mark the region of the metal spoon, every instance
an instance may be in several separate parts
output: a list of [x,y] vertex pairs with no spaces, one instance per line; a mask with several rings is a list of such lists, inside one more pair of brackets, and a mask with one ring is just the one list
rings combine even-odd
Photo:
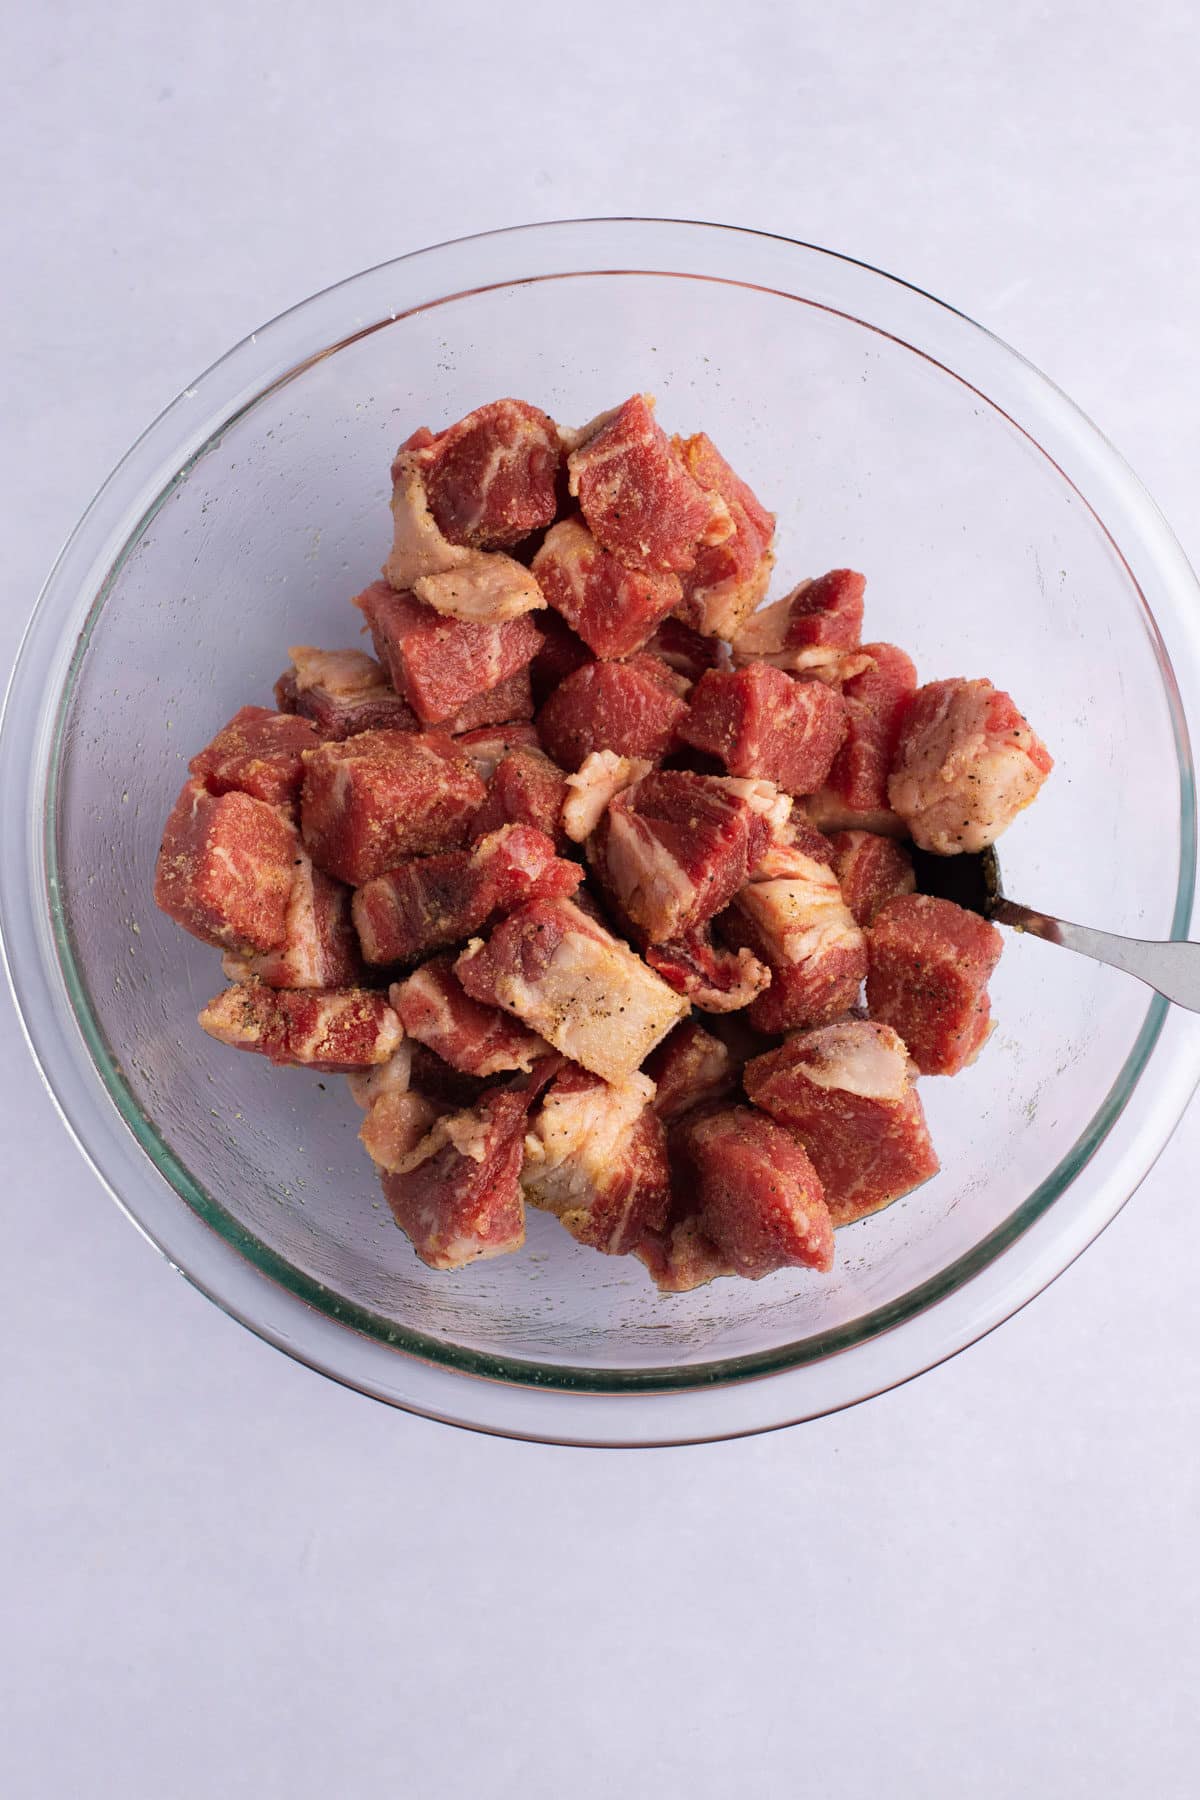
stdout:
[[1148,941],[1124,937],[1076,925],[1009,900],[1003,893],[999,861],[993,846],[981,852],[940,857],[914,848],[912,852],[918,891],[948,899],[994,923],[1003,924],[1073,950],[1137,977],[1169,1000],[1200,1013],[1200,943],[1183,941]]

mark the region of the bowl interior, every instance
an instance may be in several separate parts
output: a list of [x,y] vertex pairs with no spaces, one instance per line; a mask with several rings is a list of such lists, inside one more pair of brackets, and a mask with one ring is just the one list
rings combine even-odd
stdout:
[[1069,1183],[1139,1071],[1147,1043],[1148,993],[1135,982],[1032,940],[1010,937],[992,988],[998,1027],[978,1065],[957,1080],[922,1083],[943,1173],[907,1200],[840,1233],[833,1277],[784,1272],[757,1284],[724,1280],[691,1296],[659,1299],[638,1263],[591,1254],[534,1212],[525,1252],[451,1276],[425,1270],[391,1221],[356,1135],[360,1117],[341,1079],[279,1071],[211,1043],[193,1020],[222,982],[218,959],[155,912],[150,895],[160,829],[193,753],[240,703],[267,702],[290,643],[355,644],[359,620],[348,599],[376,575],[388,540],[388,462],[398,440],[421,422],[438,426],[495,394],[520,394],[574,424],[636,389],[653,390],[668,429],[706,429],[779,517],[777,594],[806,574],[848,563],[868,573],[868,635],[904,644],[925,678],[985,675],[1012,692],[1057,756],[1054,778],[1001,846],[1008,892],[1064,916],[1145,937],[1172,934],[1181,863],[1179,762],[1159,646],[1125,562],[1096,517],[1037,444],[960,376],[875,326],[804,299],[726,280],[615,272],[502,284],[380,322],[259,394],[184,468],[126,545],[78,650],[60,712],[55,765],[52,880],[67,939],[74,1003],[107,1047],[110,1079],[125,1084],[141,1141],[194,1209],[307,1300],[364,1331],[458,1365],[573,1386],[705,1381],[744,1358],[763,1368],[817,1356],[894,1321],[965,1273],[963,1259]]

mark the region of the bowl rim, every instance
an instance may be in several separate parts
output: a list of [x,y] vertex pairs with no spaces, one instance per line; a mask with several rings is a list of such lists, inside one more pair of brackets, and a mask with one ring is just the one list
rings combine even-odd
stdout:
[[[1171,1020],[1167,1003],[1155,995],[1120,1073],[1071,1150],[1006,1219],[938,1274],[851,1323],[769,1351],[673,1369],[589,1369],[539,1364],[441,1342],[330,1295],[236,1222],[195,1182],[127,1088],[93,1011],[59,894],[56,824],[63,723],[95,624],[114,583],[153,517],[213,442],[259,399],[345,344],[411,314],[463,296],[514,285],[514,274],[434,294],[417,305],[370,319],[279,368],[268,382],[248,367],[294,327],[394,270],[434,266],[447,251],[485,258],[493,247],[596,233],[639,253],[656,227],[690,244],[698,234],[770,244],[855,271],[959,323],[1032,378],[1034,399],[1065,411],[1069,428],[1116,482],[1122,501],[1140,501],[1134,526],[1145,536],[1155,565],[1171,562],[1173,580],[1200,598],[1195,578],[1153,503],[1096,427],[1025,359],[958,309],[871,264],[780,235],[703,222],[623,218],[550,221],[448,240],[352,275],[289,308],[232,347],[157,417],[98,490],[48,576],[19,649],[0,716],[0,778],[30,795],[24,881],[7,864],[0,873],[0,946],[23,1030],[50,1095],[84,1156],[122,1209],[189,1280],[240,1322],[319,1371],[413,1411],[482,1429],[563,1442],[682,1442],[742,1434],[727,1415],[716,1430],[685,1431],[679,1403],[830,1364],[913,1325],[947,1302],[1033,1232],[1107,1141],[1127,1110]],[[460,1388],[465,1375],[548,1400],[553,1394],[579,1404],[638,1399],[673,1402],[670,1435],[594,1438],[479,1418],[470,1403],[447,1410],[333,1358],[308,1354],[294,1336],[208,1270],[208,1258],[177,1252],[172,1239],[122,1193],[131,1151],[144,1153],[170,1191],[262,1277],[298,1304],[388,1357],[445,1374]],[[1074,1249],[1069,1236],[993,1318],[987,1311],[913,1368],[855,1380],[826,1403],[744,1428],[759,1431],[845,1406],[912,1377],[986,1333],[1045,1287],[1113,1218],[1164,1145],[1200,1075],[1200,1041],[1170,1033],[1178,1067],[1168,1100],[1137,1126],[1149,1159],[1119,1179]],[[1195,898],[1195,806],[1184,697],[1174,683],[1177,672],[1139,580],[1104,518],[1046,446],[1026,432],[1084,503],[1124,563],[1152,631],[1174,721],[1181,776],[1180,871],[1171,936],[1186,936]],[[116,1163],[99,1151],[79,1083],[95,1077],[125,1126]],[[686,274],[754,287],[736,277],[633,263],[616,271],[595,265],[525,277],[528,281],[598,273]],[[46,625],[93,592],[66,661]],[[1197,642],[1186,633],[1190,700],[1194,702]],[[92,590],[74,585],[82,567],[105,571]],[[978,390],[988,405],[1025,431],[988,393]],[[32,696],[49,696],[34,729]],[[811,305],[800,292],[775,290]],[[44,978],[55,991],[47,1007]]]

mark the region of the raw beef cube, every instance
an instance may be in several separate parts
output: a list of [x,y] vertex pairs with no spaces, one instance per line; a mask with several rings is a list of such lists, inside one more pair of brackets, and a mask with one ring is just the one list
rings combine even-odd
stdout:
[[318,870],[303,850],[297,852],[287,912],[284,943],[277,949],[248,957],[227,953],[222,965],[229,980],[243,981],[256,977],[270,986],[282,988],[338,988],[356,985],[362,973],[350,911],[351,889]]
[[800,1137],[820,1178],[834,1227],[849,1223],[890,1203],[937,1173],[939,1163],[931,1143],[905,1042],[888,1026],[855,1019],[803,1033],[746,1064],[745,1087],[753,1103]]
[[487,403],[436,435],[422,433],[405,447],[420,466],[431,511],[440,531],[450,542],[482,549],[506,548],[553,522],[556,509],[556,484],[563,453],[558,427],[547,414],[522,401],[508,398]]
[[241,954],[277,950],[285,943],[293,874],[300,852],[298,837],[284,812],[238,791],[215,797],[196,779],[188,779],[166,823],[156,868],[155,899],[159,907],[200,941]]
[[554,762],[539,749],[518,747],[503,756],[489,782],[487,797],[473,824],[473,834],[479,836],[498,829],[506,823],[530,825],[560,843],[565,837],[562,824],[563,808],[568,796],[567,778]]
[[574,892],[583,877],[579,866],[556,856],[553,843],[544,833],[525,825],[505,825],[468,848],[408,860],[363,883],[355,893],[351,909],[366,962],[378,965],[413,962],[432,951],[459,942],[490,924],[496,917],[533,898],[564,896]]
[[[369,624],[376,652],[395,687],[425,724],[453,720],[471,703],[526,667],[543,642],[537,626],[529,615],[492,624],[444,617],[408,592],[397,592],[385,582],[377,582],[357,596],[354,602]],[[469,725],[458,719],[458,728],[464,730],[497,721],[494,712],[490,718],[474,718]]]
[[760,660],[796,674],[808,675],[832,682],[847,681],[870,667],[873,659],[860,647],[864,578],[852,571],[839,570],[802,582],[790,594],[750,615],[733,638],[732,655],[737,666]]
[[687,1009],[684,1003],[625,945],[570,900],[537,900],[519,909],[497,926],[486,943],[476,939],[458,959],[455,968],[468,994],[515,1014],[563,1055],[615,1084],[631,1076]]
[[529,1202],[555,1214],[576,1240],[610,1255],[630,1252],[647,1228],[662,1227],[671,1200],[664,1130],[650,1103],[654,1083],[636,1072],[615,1086],[568,1062],[555,1077],[527,1135],[522,1183]]
[[684,1020],[647,1059],[644,1072],[655,1084],[653,1107],[659,1118],[669,1125],[699,1105],[728,1098],[738,1087],[738,1074],[730,1049],[695,1020]]
[[845,903],[835,873],[825,863],[796,849],[787,863],[778,849],[776,866],[786,872],[747,885],[718,922],[718,930],[729,944],[751,949],[771,970],[771,984],[750,1006],[747,1017],[756,1029],[773,1033],[830,1022],[854,1003],[867,969],[867,943]]
[[396,590],[408,589],[416,579],[461,567],[470,561],[473,552],[468,547],[451,542],[441,531],[430,504],[423,466],[416,445],[417,433],[407,446],[402,446],[392,464],[392,488],[393,543],[383,571],[386,582]]
[[902,722],[916,688],[916,672],[909,656],[892,644],[876,643],[862,646],[871,657],[873,666],[843,683],[847,717],[846,734],[829,773],[827,787],[830,799],[854,813],[871,814],[889,810],[888,776],[898,743]]
[[815,792],[825,780],[846,729],[846,704],[836,689],[819,682],[800,681],[769,665],[758,663],[730,671],[713,671],[703,676],[691,695],[690,711],[680,725],[678,734],[689,744],[719,758],[732,776],[764,777],[794,796]]
[[541,642],[529,667],[535,704],[540,707],[568,676],[592,661],[590,650],[556,611],[550,609],[540,615],[536,623],[541,637]]
[[788,811],[788,802],[769,782],[656,771],[616,796],[589,843],[589,854],[602,882],[638,935],[648,943],[664,943],[694,931],[726,906],[745,885],[770,838],[773,823]]
[[505,1071],[529,1071],[538,1058],[551,1054],[550,1045],[496,1008],[483,1005],[468,996],[455,975],[452,956],[434,957],[403,982],[392,985],[388,995],[408,1037],[421,1042],[457,1070],[484,1078]]
[[953,1074],[974,1060],[990,1031],[990,1006],[986,985],[1003,949],[1000,934],[991,924],[947,900],[914,893],[889,902],[877,916],[869,936],[870,970],[867,980],[867,1004],[870,1017],[897,1030],[922,1074]]
[[283,806],[294,803],[299,795],[302,778],[302,752],[319,744],[318,734],[308,720],[256,706],[243,706],[205,749],[191,759],[188,770],[215,795],[238,790],[270,805]]
[[652,764],[643,760],[619,756],[609,750],[591,751],[575,773],[564,778],[567,793],[561,808],[562,823],[567,837],[577,843],[583,843],[595,830],[611,802],[620,793],[651,772]]
[[532,721],[534,709],[528,668],[524,668],[467,701],[457,713],[437,728],[455,737],[498,725],[516,725]]
[[474,729],[456,736],[456,747],[469,758],[484,782],[490,782],[500,761],[513,749],[539,748],[536,730],[531,722],[516,719]]
[[690,683],[698,681],[708,669],[719,667],[723,647],[715,638],[703,634],[677,617],[665,619],[646,643],[645,651],[658,657]]
[[545,749],[563,768],[576,771],[591,752],[606,749],[620,755],[658,762],[677,742],[678,728],[687,712],[683,681],[655,657],[642,654],[626,662],[594,662],[566,677],[539,711],[537,725]]
[[653,417],[653,398],[636,394],[611,414],[603,415],[568,458],[569,486],[595,539],[631,566],[679,574],[692,568],[700,545],[719,543],[731,537],[734,528],[729,509],[719,495],[707,492],[697,484]]
[[989,681],[953,679],[926,684],[912,698],[903,718],[888,787],[891,805],[908,826],[912,838],[922,849],[941,854],[978,851],[995,841],[1021,810],[1033,802],[1054,761],[1006,692],[997,691]]
[[700,1112],[685,1118],[672,1134],[672,1154],[678,1158],[701,1230],[739,1275],[754,1280],[783,1267],[796,1266],[828,1271],[833,1265],[833,1227],[818,1174],[800,1142],[765,1114],[748,1105],[717,1112]]
[[633,1252],[646,1267],[660,1292],[670,1294],[690,1292],[719,1278],[739,1273],[700,1227],[697,1217],[693,1214],[670,1220],[662,1231],[646,1231]]
[[346,1072],[388,1062],[402,1041],[402,1029],[395,1013],[383,995],[364,989],[318,990],[278,990],[254,980],[229,987],[213,999],[199,1015],[199,1023],[210,1036],[228,1045],[266,1056],[275,1064],[309,1067],[323,1072]]
[[707,1013],[730,1013],[747,1007],[771,984],[771,970],[746,947],[736,951],[713,941],[711,927],[707,925],[680,938],[647,947],[645,954],[648,965],[676,992]]
[[281,711],[298,714],[311,721],[322,739],[339,740],[371,730],[418,730],[418,721],[410,706],[392,688],[380,663],[360,650],[323,651],[309,646],[290,647],[291,666],[275,684],[275,698]]
[[383,1192],[398,1226],[408,1235],[419,1258],[435,1269],[454,1269],[518,1249],[525,1240],[525,1216],[520,1180],[528,1096],[515,1087],[488,1090],[473,1109],[443,1115],[396,1169],[382,1175]]
[[891,900],[916,890],[911,856],[904,846],[891,839],[863,831],[847,831],[836,834],[832,841],[835,868],[844,898],[857,923],[864,929],[872,924],[878,912]]
[[765,510],[747,484],[741,481],[704,432],[687,439],[673,439],[674,447],[695,481],[705,490],[718,493],[727,506],[735,529],[723,543],[700,547],[694,565],[684,579],[683,618],[699,631],[720,638],[731,638],[766,595],[774,560],[771,548],[775,526],[774,516]]
[[455,568],[417,577],[412,581],[412,591],[419,600],[443,616],[470,621],[497,623],[545,608],[546,600],[534,575],[520,562],[499,552],[472,551],[468,561]]
[[531,566],[547,602],[558,611],[598,657],[623,657],[637,650],[681,600],[681,588],[677,575],[630,567],[599,545],[580,518],[572,517],[552,526]]
[[301,822],[305,845],[319,868],[353,885],[363,883],[412,856],[451,848],[465,842],[486,791],[470,762],[443,733],[368,732],[306,752]]
[[347,1076],[348,1086],[365,1115],[358,1137],[378,1169],[391,1171],[403,1165],[446,1107],[409,1087],[413,1047],[406,1038],[386,1063]]

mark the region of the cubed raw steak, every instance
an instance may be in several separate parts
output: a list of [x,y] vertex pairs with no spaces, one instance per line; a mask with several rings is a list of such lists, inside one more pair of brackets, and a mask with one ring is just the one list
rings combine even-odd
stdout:
[[679,736],[687,743],[719,758],[732,776],[765,777],[793,796],[813,793],[824,783],[846,729],[846,704],[837,689],[817,681],[800,681],[767,664],[753,664],[731,671],[714,670],[704,675],[690,696],[690,710],[679,726]]
[[821,1181],[834,1227],[849,1223],[890,1203],[937,1173],[939,1164],[931,1142],[906,1045],[891,1027],[872,1021],[850,1020],[803,1033],[747,1063],[743,1078],[751,1101],[801,1138]]
[[566,1063],[549,1088],[527,1134],[522,1184],[529,1202],[554,1214],[578,1241],[607,1254],[624,1254],[633,1248],[647,1228],[662,1227],[671,1197],[663,1127],[651,1106],[653,1082],[636,1072],[614,1086],[572,1063]]
[[412,856],[455,847],[465,842],[487,790],[468,760],[444,734],[376,731],[306,751],[300,822],[306,847],[319,868],[354,885],[363,883]]
[[452,721],[462,731],[498,721],[494,709],[488,717],[463,718],[467,706],[526,668],[543,641],[536,622],[528,615],[497,623],[481,622],[444,617],[409,591],[397,592],[385,582],[377,582],[358,595],[354,601],[369,625],[376,652],[395,687],[426,725]]
[[670,987],[704,1012],[724,1014],[747,1008],[772,983],[771,970],[746,947],[736,950],[715,942],[708,924],[681,937],[647,947],[645,952],[646,962]]
[[267,1056],[274,1064],[309,1067],[324,1072],[346,1072],[388,1062],[402,1040],[401,1023],[383,995],[364,989],[318,990],[278,990],[256,980],[233,985],[214,998],[199,1015],[199,1023],[209,1035],[230,1046]]
[[433,1269],[454,1269],[518,1249],[525,1240],[525,1214],[520,1182],[528,1096],[517,1087],[503,1087],[487,1091],[472,1109],[442,1116],[398,1168],[382,1175],[383,1192],[397,1224],[408,1236],[418,1257]]
[[735,529],[728,508],[720,497],[701,489],[653,417],[653,398],[636,394],[613,412],[602,416],[568,458],[569,486],[595,539],[633,567],[679,574],[692,568],[700,545],[724,542]]
[[903,721],[916,689],[916,670],[910,658],[896,646],[885,643],[864,644],[862,651],[873,659],[873,666],[845,681],[843,688],[847,717],[846,734],[831,767],[826,785],[829,797],[852,813],[873,814],[889,809],[888,776],[898,744]]
[[767,592],[774,559],[771,548],[776,521],[729,465],[703,431],[689,438],[673,440],[675,449],[694,480],[706,491],[717,493],[726,504],[734,526],[733,533],[720,544],[701,546],[683,584],[682,618],[699,631],[720,638],[732,638],[745,618],[759,605]]
[[308,720],[256,706],[243,706],[205,749],[191,759],[188,770],[214,794],[239,791],[274,806],[294,804],[299,795],[303,772],[301,759],[303,751],[319,744],[319,735]]
[[911,856],[906,848],[892,839],[864,831],[839,832],[831,840],[834,853],[834,866],[844,898],[857,923],[864,929],[872,924],[877,914],[891,899],[914,892],[916,884]]
[[619,755],[657,762],[678,742],[678,726],[687,713],[684,682],[656,658],[643,653],[627,662],[591,662],[565,678],[542,707],[536,722],[544,748],[564,769],[575,771],[592,751],[609,750]]
[[640,648],[681,599],[681,589],[677,575],[630,567],[598,543],[580,517],[570,517],[553,526],[531,564],[544,596],[599,658],[624,657]]
[[539,707],[554,693],[565,678],[592,661],[592,653],[557,611],[549,609],[538,615],[536,624],[541,640],[529,667],[535,705]]
[[686,1117],[672,1134],[671,1146],[688,1193],[693,1196],[698,1226],[739,1275],[755,1280],[780,1268],[796,1266],[828,1271],[833,1263],[833,1227],[820,1180],[804,1148],[794,1136],[754,1107],[739,1106],[716,1112],[702,1112]]
[[249,956],[227,953],[223,961],[224,973],[233,981],[244,981],[256,977],[270,986],[281,988],[337,988],[357,985],[363,972],[350,913],[351,889],[317,869],[304,851],[298,848],[287,909],[284,942],[278,949]]
[[689,1214],[677,1219],[672,1217],[661,1231],[646,1230],[633,1252],[648,1270],[655,1285],[662,1294],[675,1294],[690,1292],[719,1278],[738,1274],[730,1259],[722,1254],[702,1229],[696,1216]]
[[458,713],[436,728],[458,738],[478,730],[500,725],[509,726],[531,722],[534,709],[528,669],[523,668],[465,703]]
[[796,848],[787,863],[777,847],[773,865],[783,872],[746,886],[718,921],[719,933],[736,948],[748,948],[771,969],[771,984],[749,1007],[748,1018],[756,1029],[772,1033],[831,1022],[854,1003],[867,968],[867,944],[843,899],[835,873],[826,864]]
[[489,780],[487,797],[473,824],[473,834],[479,836],[498,829],[507,823],[533,826],[559,844],[564,844],[563,809],[569,794],[566,775],[541,749],[516,747],[502,757]]
[[466,994],[454,971],[452,955],[433,958],[405,980],[392,986],[388,995],[408,1037],[422,1043],[458,1071],[485,1078],[506,1071],[529,1071],[537,1059],[553,1053],[549,1045],[498,1008],[483,1005]]
[[890,902],[878,914],[869,934],[870,970],[867,979],[867,1004],[870,1017],[897,1030],[922,1074],[953,1074],[974,1060],[990,1031],[990,1004],[986,985],[1002,951],[1002,938],[994,926],[947,900],[913,893]]
[[278,950],[285,942],[293,875],[300,853],[299,838],[284,812],[239,791],[215,796],[193,777],[185,784],[166,823],[156,869],[154,894],[157,905],[192,935],[213,946],[240,954]]
[[728,1098],[738,1088],[738,1073],[728,1047],[693,1018],[681,1022],[650,1056],[642,1071],[656,1084],[652,1107],[668,1126],[699,1105]]
[[563,453],[558,428],[551,416],[522,401],[508,398],[487,403],[437,434],[420,433],[406,443],[421,470],[431,510],[441,533],[452,543],[488,550],[506,547],[551,524],[556,512],[556,484]]
[[913,695],[903,718],[888,787],[890,801],[919,847],[942,855],[977,851],[992,843],[1036,796],[1053,765],[1052,757],[1008,695],[984,680],[953,679],[926,684]]
[[322,739],[339,740],[371,730],[418,730],[418,721],[411,707],[393,690],[379,661],[356,649],[326,651],[308,646],[290,647],[291,666],[275,684],[275,699],[281,711],[298,714],[311,721]]
[[596,829],[612,801],[616,796],[651,772],[653,764],[639,759],[619,756],[611,751],[592,751],[584,760],[579,769],[564,779],[567,792],[561,811],[563,828],[568,838],[575,843],[584,843]]

